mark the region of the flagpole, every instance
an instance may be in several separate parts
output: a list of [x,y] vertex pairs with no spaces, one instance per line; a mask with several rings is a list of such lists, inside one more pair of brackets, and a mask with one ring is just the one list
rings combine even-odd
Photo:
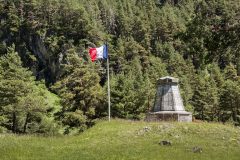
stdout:
[[111,108],[110,93],[110,83],[109,68],[109,56],[108,54],[107,61],[107,77],[108,83],[107,81],[108,85],[108,119],[110,123],[111,117]]

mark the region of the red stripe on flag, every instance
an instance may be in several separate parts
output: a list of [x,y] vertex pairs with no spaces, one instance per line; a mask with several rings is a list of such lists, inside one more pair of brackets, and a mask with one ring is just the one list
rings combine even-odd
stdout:
[[96,60],[97,56],[97,52],[96,48],[90,48],[89,52],[92,62]]

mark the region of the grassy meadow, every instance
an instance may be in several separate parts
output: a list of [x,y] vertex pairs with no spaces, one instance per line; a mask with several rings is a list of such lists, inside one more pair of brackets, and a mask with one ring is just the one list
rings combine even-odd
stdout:
[[[24,136],[2,134],[0,137],[0,159],[3,160],[95,160],[123,160],[127,159],[132,160],[146,159],[147,160],[203,160],[240,160],[240,129],[232,126],[213,123],[157,123],[137,122],[121,120],[112,120],[111,122],[103,121],[98,122],[96,125],[78,136],[69,136],[47,137],[24,135]],[[158,145],[161,140],[167,140],[171,142],[171,146]],[[202,148],[202,152],[195,153],[193,150],[194,147]]]

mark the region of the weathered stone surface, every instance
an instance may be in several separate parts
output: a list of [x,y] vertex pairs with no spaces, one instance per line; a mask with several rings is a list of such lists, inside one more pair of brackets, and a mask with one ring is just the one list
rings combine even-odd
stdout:
[[156,97],[153,111],[155,112],[162,111],[184,111],[184,108],[181,96],[180,95],[178,84],[178,79],[176,79],[172,77],[163,77],[158,80],[158,84]]
[[146,120],[149,121],[171,121],[188,122],[192,122],[192,114],[188,112],[184,111],[161,111],[157,112],[151,112],[147,114],[147,116]]
[[147,121],[163,121],[161,120],[168,121],[191,122],[192,122],[192,114],[188,112],[185,111],[180,93],[178,85],[178,79],[171,77],[163,77],[158,80],[157,91],[154,106],[152,112],[150,112],[147,116]]

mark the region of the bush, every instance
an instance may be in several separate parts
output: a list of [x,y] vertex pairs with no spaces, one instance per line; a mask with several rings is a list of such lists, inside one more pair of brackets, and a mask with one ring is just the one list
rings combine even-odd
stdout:
[[60,125],[52,119],[47,117],[43,118],[40,124],[38,131],[38,133],[42,133],[46,135],[49,135],[54,136],[52,135],[57,135],[61,134],[60,132],[61,126],[62,125]]
[[9,131],[4,127],[0,126],[0,133],[7,133]]

